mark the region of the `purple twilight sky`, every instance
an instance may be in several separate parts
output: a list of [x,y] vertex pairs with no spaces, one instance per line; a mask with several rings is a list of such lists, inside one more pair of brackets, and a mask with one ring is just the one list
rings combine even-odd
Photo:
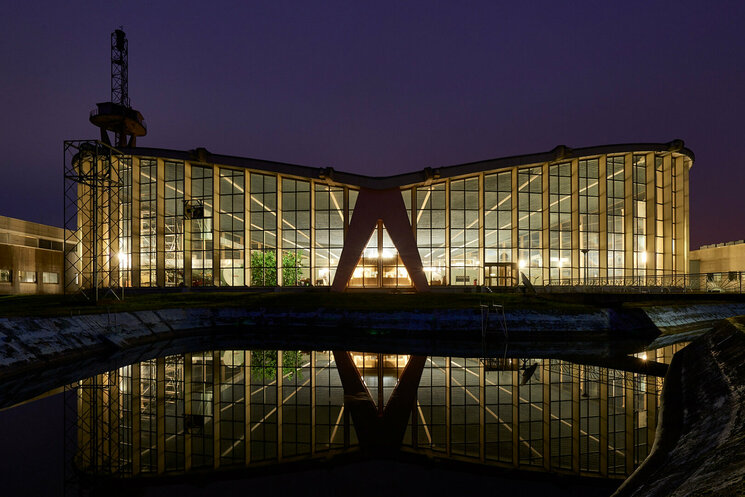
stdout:
[[212,152],[288,162],[373,175],[384,175],[512,155],[546,151],[561,143],[573,147],[629,142],[663,142],[682,137],[698,158],[691,173],[691,245],[745,238],[745,173],[741,146],[745,133],[745,5],[744,1],[506,2],[325,1],[210,2],[185,0],[177,2],[6,2],[0,16],[0,168],[3,172],[0,214],[56,225],[62,225],[62,141],[98,137],[87,116],[96,102],[109,100],[109,35],[121,24],[129,39],[129,92],[133,106],[144,114],[149,132],[137,145],[179,149],[206,148]]

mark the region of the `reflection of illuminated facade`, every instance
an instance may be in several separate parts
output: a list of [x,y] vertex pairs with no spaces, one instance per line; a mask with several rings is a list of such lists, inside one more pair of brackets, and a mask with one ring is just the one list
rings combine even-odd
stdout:
[[[171,356],[128,366],[81,382],[77,390],[76,463],[84,472],[121,475],[176,474],[207,468],[230,468],[307,459],[360,450],[359,426],[344,401],[345,392],[332,352],[255,351],[221,351]],[[610,477],[628,475],[646,457],[655,436],[661,378],[550,359],[506,359],[483,361],[474,358],[428,357],[425,364],[399,449],[431,456],[497,466]],[[388,403],[407,357],[351,354],[364,384],[377,402]],[[673,351],[669,348],[650,353],[668,363]]]
[[694,156],[679,140],[666,144],[632,144],[573,149],[558,147],[552,152],[485,161],[383,178],[375,178],[323,169],[211,154],[203,149],[189,152],[139,148],[122,149],[119,213],[118,254],[108,263],[118,265],[122,286],[332,286],[338,290],[348,287],[415,287],[486,284],[492,286],[514,285],[522,271],[533,284],[550,285],[577,283],[613,285],[660,283],[661,279],[688,271],[688,174]]

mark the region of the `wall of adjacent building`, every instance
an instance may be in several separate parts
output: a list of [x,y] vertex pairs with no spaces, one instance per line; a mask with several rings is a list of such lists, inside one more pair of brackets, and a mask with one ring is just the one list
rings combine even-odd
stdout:
[[745,271],[745,240],[739,240],[739,241],[707,245],[690,252],[691,272],[702,273],[711,273],[735,271]]
[[55,227],[8,217],[0,216],[0,294],[63,294],[64,246],[64,232],[62,228]]

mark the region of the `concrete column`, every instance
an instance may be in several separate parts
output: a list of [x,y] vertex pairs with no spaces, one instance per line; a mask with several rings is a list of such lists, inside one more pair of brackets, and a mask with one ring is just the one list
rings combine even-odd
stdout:
[[[479,236],[478,240],[479,247],[478,251],[479,255],[478,285],[485,285],[485,276],[484,272],[485,264],[485,214],[484,191],[485,187],[484,180],[484,174],[480,173],[478,177],[479,185],[479,213],[478,218]],[[415,237],[416,230],[413,226],[413,232]],[[413,222],[415,217],[411,216]]]
[[[315,220],[316,216],[315,193],[315,181],[310,181],[310,228],[310,255],[309,268],[311,285],[315,286],[317,280],[316,253],[316,225]],[[246,225],[248,228],[248,219]]]
[[[251,350],[244,350],[244,391],[245,407],[244,422],[245,426],[244,430],[245,436],[245,465],[249,467],[251,460]],[[247,193],[249,190],[247,187],[246,189]]]
[[549,360],[543,358],[540,370],[543,390],[542,395],[542,400],[543,446],[542,450],[543,458],[543,468],[548,472],[551,468],[551,390]]
[[[251,235],[251,205],[252,199],[250,182],[251,180],[251,174],[246,170],[244,180],[244,241],[244,257],[245,279],[245,286],[251,286],[252,277],[251,262],[251,250],[252,246]],[[313,237],[313,233],[311,230],[311,237]],[[311,195],[313,195],[311,186]],[[311,224],[313,221],[311,215]]]
[[520,376],[518,371],[514,370],[512,372],[512,459],[513,467],[518,467],[520,463],[519,454],[519,445],[520,441],[519,434],[519,392]]
[[282,220],[283,216],[282,201],[283,193],[282,176],[277,175],[276,179],[277,201],[277,211],[276,222],[277,226],[276,233],[276,252],[277,274],[277,286],[279,287],[284,286],[283,277],[283,225]]
[[[485,418],[485,400],[486,396],[485,389],[485,369],[484,365],[480,360],[479,365],[479,458],[482,463],[485,462],[485,449],[486,441]],[[411,436],[416,437],[416,432],[413,432]],[[416,404],[414,407],[414,413],[416,413]]]
[[450,187],[450,179],[447,179],[445,183],[446,214],[445,219],[446,219],[445,234],[446,253],[445,257],[447,268],[447,277],[448,285],[452,286],[455,282],[452,276],[451,265],[451,216]]
[[452,451],[451,442],[451,435],[452,429],[451,422],[452,418],[451,414],[452,404],[451,373],[452,361],[452,357],[447,357],[446,362],[446,396],[446,449],[448,457],[451,456]]
[[277,425],[276,423],[277,431],[277,455],[278,461],[282,461],[283,457],[283,430],[282,432],[283,424],[283,403],[284,399],[283,394],[283,350],[277,350],[277,372],[276,376],[277,380]]
[[311,379],[310,377],[311,399],[310,398],[311,408],[310,414],[311,418],[310,427],[310,433],[311,455],[315,455],[316,451],[316,427],[317,423],[316,412],[316,395],[317,381],[316,374],[317,376],[316,363],[316,352],[311,350],[310,357],[310,371]]
[[633,374],[624,371],[624,395],[625,417],[625,434],[626,474],[630,475],[634,469],[635,448],[634,433],[634,409]]
[[[519,265],[518,236],[518,225],[519,221],[518,210],[518,193],[519,187],[517,178],[518,178],[518,168],[511,168],[511,203],[512,207],[511,212],[511,233],[512,255],[511,260],[520,271]],[[514,276],[516,277],[516,281],[521,282],[519,274]]]
[[572,371],[571,375],[573,379],[572,386],[572,436],[572,469],[573,473],[578,474],[580,470],[580,400],[581,392],[580,390],[582,378],[581,379],[582,369],[579,365],[573,364],[568,364]]

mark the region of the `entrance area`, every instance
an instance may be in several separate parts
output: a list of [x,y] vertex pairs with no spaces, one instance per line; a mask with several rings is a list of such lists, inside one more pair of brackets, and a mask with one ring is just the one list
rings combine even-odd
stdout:
[[509,262],[498,262],[496,263],[486,263],[484,279],[485,285],[490,287],[494,286],[499,287],[503,287],[516,286],[518,283],[518,276],[516,264]]
[[371,237],[359,261],[349,282],[349,287],[356,288],[412,288],[412,282],[393,242],[382,222],[378,220],[378,225]]

